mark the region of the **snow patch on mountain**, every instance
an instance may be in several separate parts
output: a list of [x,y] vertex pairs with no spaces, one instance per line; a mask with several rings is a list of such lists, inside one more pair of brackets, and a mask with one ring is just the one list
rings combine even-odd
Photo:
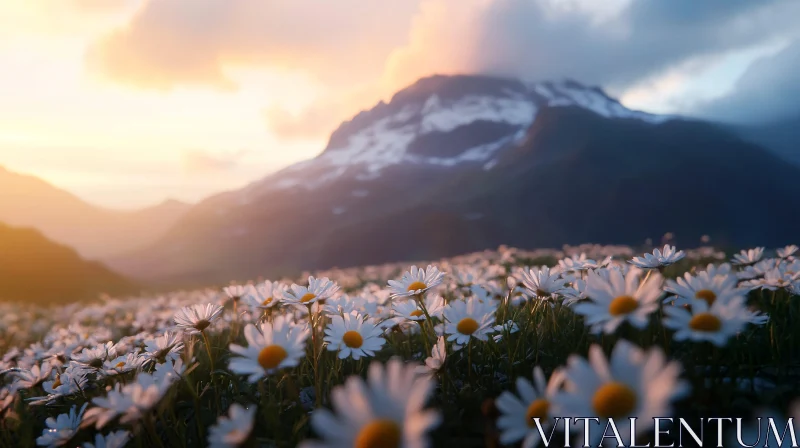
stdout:
[[437,95],[432,95],[426,102],[422,109],[421,133],[425,134],[433,131],[448,132],[460,127],[480,120],[506,123],[521,126],[527,126],[532,123],[537,107],[526,97],[520,95],[515,98],[504,98],[470,95],[449,105],[442,104]]

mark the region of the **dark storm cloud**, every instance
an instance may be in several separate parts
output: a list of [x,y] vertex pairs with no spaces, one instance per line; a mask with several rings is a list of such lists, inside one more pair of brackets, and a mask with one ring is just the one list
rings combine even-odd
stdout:
[[532,78],[568,77],[613,88],[625,88],[636,82],[692,59],[715,56],[727,51],[736,50],[783,35],[791,31],[800,12],[800,2],[792,0],[682,0],[660,1],[634,0],[614,17],[598,24],[592,14],[550,13],[546,2],[525,0],[501,0],[493,3],[481,21],[475,56],[475,68],[480,71]]

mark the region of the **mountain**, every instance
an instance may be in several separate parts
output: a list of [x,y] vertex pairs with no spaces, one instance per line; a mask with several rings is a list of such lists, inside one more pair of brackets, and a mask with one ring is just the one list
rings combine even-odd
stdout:
[[772,151],[779,156],[796,165],[800,166],[800,116],[788,118],[779,121],[757,124],[732,126],[731,128],[745,140],[758,144]]
[[717,244],[775,246],[795,240],[800,218],[793,210],[800,205],[799,170],[720,125],[629,110],[597,88],[570,81],[530,83],[482,76],[436,76],[425,78],[395,94],[388,103],[382,103],[342,124],[331,136],[326,149],[314,159],[298,163],[238,191],[220,194],[197,205],[157,244],[111,263],[119,271],[157,282],[212,282],[295,273],[299,270],[409,260],[433,259],[507,244],[524,248],[550,247],[587,242],[637,244],[673,231],[679,243],[696,244],[705,233]]
[[56,303],[97,298],[100,293],[121,294],[134,292],[136,288],[134,283],[111,271],[101,264],[84,260],[72,249],[48,240],[37,230],[26,228],[16,228],[0,223],[0,301],[24,301],[28,303]]
[[36,177],[15,173],[0,167],[0,221],[15,226],[36,228],[49,238],[75,248],[83,256],[94,259],[100,259],[134,250],[151,244],[164,235],[191,206],[177,201],[167,201],[159,205],[138,211],[119,211],[100,208],[87,203],[75,196]]

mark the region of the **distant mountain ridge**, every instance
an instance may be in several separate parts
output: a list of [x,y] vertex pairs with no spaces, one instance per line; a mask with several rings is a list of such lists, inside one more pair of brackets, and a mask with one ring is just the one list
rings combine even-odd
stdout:
[[800,172],[760,147],[715,124],[629,110],[597,88],[571,81],[528,83],[507,79],[467,75],[427,77],[395,94],[389,103],[381,103],[340,125],[319,157],[291,166],[239,190],[214,196],[193,207],[162,240],[147,249],[111,261],[120,272],[157,282],[214,282],[296,273],[300,270],[444,257],[508,244],[522,248],[551,247],[588,242],[632,244],[673,231],[685,244],[695,244],[706,233],[717,243],[736,245],[780,245],[795,240],[800,218],[790,210],[800,206],[800,187],[791,182]]
[[117,211],[94,206],[69,193],[33,176],[19,174],[0,167],[0,221],[15,226],[36,228],[49,238],[75,248],[82,256],[94,259],[102,259],[150,245],[166,233],[191,206],[171,199],[158,205],[137,211]]
[[132,293],[137,290],[136,284],[111,271],[101,264],[84,260],[72,249],[49,240],[36,230],[28,228],[16,228],[0,223],[0,301],[18,301],[28,303],[44,304],[96,299],[101,293],[116,295]]

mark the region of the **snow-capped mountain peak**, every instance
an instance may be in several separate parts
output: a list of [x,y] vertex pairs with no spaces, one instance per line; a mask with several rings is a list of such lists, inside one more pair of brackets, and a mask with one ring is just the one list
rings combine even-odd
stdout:
[[433,168],[471,163],[482,169],[492,169],[497,153],[520,139],[536,119],[537,113],[544,108],[561,107],[579,107],[608,118],[637,119],[647,123],[658,124],[670,118],[628,109],[599,89],[585,86],[573,81],[524,83],[515,80],[477,76],[433,76],[421,80],[394,95],[389,103],[382,102],[341,125],[333,134],[325,151],[315,159],[294,165],[271,176],[246,190],[250,194],[277,189],[316,189],[342,177],[365,182],[378,178],[386,168],[405,165],[423,165]]

